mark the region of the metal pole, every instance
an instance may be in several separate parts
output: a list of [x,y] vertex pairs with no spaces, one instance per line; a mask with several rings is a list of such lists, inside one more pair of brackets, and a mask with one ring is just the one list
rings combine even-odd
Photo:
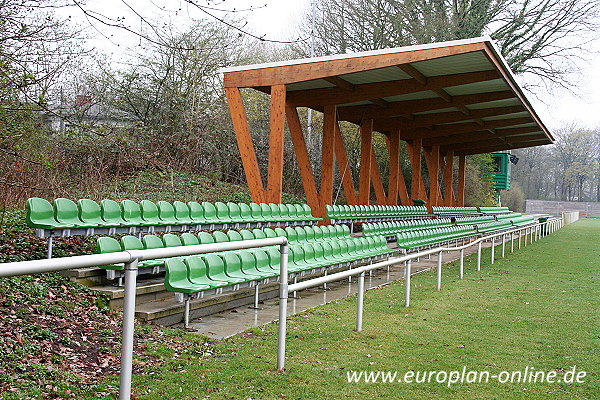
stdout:
[[405,307],[409,307],[410,305],[410,288],[411,270],[411,266],[412,260],[408,260],[405,267],[405,279],[406,283],[405,296]]
[[502,258],[505,258],[505,250],[506,236],[504,233],[502,236],[502,248],[501,252],[502,254]]
[[278,348],[277,369],[282,372],[285,367],[286,325],[288,293],[288,244],[280,245],[280,272],[279,295],[280,300],[279,307],[279,321],[278,344]]
[[131,394],[132,366],[134,339],[135,309],[136,287],[138,264],[138,259],[136,258],[124,264],[125,273],[124,306],[123,315],[122,338],[121,361],[119,400],[130,400]]
[[438,254],[437,267],[437,275],[436,290],[439,291],[441,290],[442,278],[442,257],[443,253],[441,250]]
[[518,233],[518,248],[520,251],[521,247],[521,242],[522,230],[519,230]]
[[478,244],[477,257],[477,271],[480,271],[481,269],[481,261],[482,247],[482,243],[481,240]]
[[460,264],[459,271],[460,279],[463,279],[464,275],[464,249],[461,249],[460,252]]
[[510,236],[511,244],[511,253],[514,253],[514,234],[511,230]]
[[530,244],[533,244],[534,237],[535,227],[531,227],[530,230]]
[[50,232],[50,236],[48,237],[47,254],[47,258],[50,259],[52,258],[53,246],[53,239],[52,232]]
[[190,303],[190,296],[187,294],[185,294],[184,301],[184,326],[186,329],[189,327],[189,323]]
[[364,303],[364,288],[365,272],[361,272],[358,278],[358,291],[357,306],[356,329],[357,333],[362,331],[363,303]]
[[495,258],[495,236],[492,237],[491,248],[491,264],[494,264]]

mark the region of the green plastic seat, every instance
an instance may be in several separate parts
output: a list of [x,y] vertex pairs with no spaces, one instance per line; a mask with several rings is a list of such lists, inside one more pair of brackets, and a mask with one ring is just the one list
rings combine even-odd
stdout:
[[268,270],[262,270],[258,269],[257,264],[256,258],[254,252],[247,250],[243,250],[236,253],[240,259],[241,263],[241,268],[243,272],[252,275],[257,275],[262,277],[263,279],[270,278],[277,276],[278,274],[277,272],[269,268]]
[[220,223],[230,223],[234,222],[230,216],[229,211],[227,204],[220,202],[215,202],[216,216]]
[[246,281],[251,281],[263,279],[266,277],[264,274],[257,273],[253,274],[242,269],[242,262],[240,258],[236,253],[232,252],[227,252],[219,255],[224,262],[225,270],[225,274],[229,277],[238,279],[242,279]]
[[269,228],[264,228],[263,231],[265,234],[266,238],[276,238],[277,236],[277,235],[273,229]]
[[277,227],[278,228],[274,228],[275,234],[279,237],[286,237],[287,239],[287,233],[284,229]]
[[210,233],[206,232],[199,232],[197,235],[198,239],[200,244],[208,244],[215,243],[215,238]]
[[183,232],[180,237],[181,241],[184,246],[195,245],[199,245],[200,243],[198,238],[197,235],[187,232]]
[[222,243],[231,241],[229,239],[229,238],[224,232],[220,231],[216,231],[212,234],[215,240],[215,243]]
[[[121,244],[123,251],[134,250],[144,250],[145,248],[144,244],[139,238],[134,236],[126,235],[121,238]],[[150,267],[154,267],[163,266],[166,260],[162,259],[157,259],[155,260],[146,260],[139,263],[140,268]]]
[[247,282],[249,278],[236,278],[228,276],[225,272],[225,264],[222,258],[217,255],[213,254],[208,254],[200,256],[205,262],[207,269],[207,273],[210,279],[229,283],[231,285]]
[[[125,214],[125,204],[126,202],[132,213],[131,218],[135,218],[137,220],[141,217],[142,224],[148,226],[161,226],[165,225],[163,221],[159,218],[159,213],[158,206],[154,202],[147,200],[142,200],[140,203],[138,208],[134,206],[136,203],[130,200],[126,200],[122,202],[124,213]],[[138,209],[141,211],[141,215],[136,213]],[[124,219],[129,219],[125,216],[124,214]]]
[[269,205],[264,203],[260,203],[260,208],[262,217],[265,222],[272,222],[276,220],[273,218],[272,211]]
[[256,222],[252,216],[252,211],[249,204],[244,203],[238,203],[238,205],[240,209],[240,214],[242,222]]
[[188,272],[188,266],[181,259],[175,258],[169,258],[165,264],[165,269],[164,286],[166,290],[172,292],[189,294],[212,289],[213,288],[209,285],[193,283],[188,279],[189,270]]
[[102,217],[110,226],[125,226],[123,227],[139,226],[134,222],[130,222],[123,219],[123,215],[121,207],[115,200],[105,199],[100,202],[101,213]]
[[254,238],[258,239],[262,239],[267,238],[266,232],[261,229],[256,228],[252,230],[252,232],[254,236]]
[[182,224],[189,225],[193,225],[198,224],[191,217],[191,213],[190,209],[186,203],[179,201],[174,201],[173,203],[175,218],[178,221]]
[[151,249],[164,248],[165,246],[163,240],[159,237],[155,235],[145,235],[142,237],[142,241],[145,249]]
[[297,234],[296,230],[292,227],[286,227],[285,230],[286,236],[289,242],[297,241]]
[[188,279],[191,283],[209,286],[211,289],[215,289],[229,286],[233,285],[227,280],[216,280],[211,278],[208,273],[208,268],[204,259],[199,256],[189,256],[184,259],[187,266]]
[[162,223],[162,225],[184,225],[190,222],[186,222],[180,221],[175,218],[175,207],[170,203],[162,200],[157,203],[158,211],[158,216]]
[[294,221],[294,217],[293,219],[290,215],[290,211],[286,205],[284,204],[278,204],[279,213],[280,217],[279,217],[281,221]]
[[75,228],[79,228],[98,227],[98,224],[92,224],[88,225],[84,223],[80,220],[78,215],[79,211],[76,204],[72,200],[64,198],[56,198],[54,204],[55,218],[59,223],[72,226]]
[[240,240],[251,240],[256,239],[256,238],[253,232],[249,230],[247,230],[243,229],[245,230],[240,230],[240,232],[239,232],[242,239]]
[[178,247],[183,245],[183,244],[179,236],[171,233],[166,233],[168,234],[163,235],[162,239],[165,245],[165,247]]
[[34,197],[28,199],[26,205],[26,225],[32,228],[43,229],[66,229],[73,227],[69,225],[60,223],[54,218],[54,209],[51,203],[46,200],[41,198]]
[[268,253],[264,250],[260,249],[256,249],[252,251],[256,260],[256,265],[259,270],[267,272],[275,273],[279,272],[279,267],[275,268],[275,267],[271,265],[270,259]]
[[246,221],[242,218],[241,211],[241,210],[238,204],[231,202],[229,202],[226,204],[228,208],[229,216],[232,222],[237,223],[244,222]]
[[240,233],[234,230],[229,230],[227,233],[228,238],[229,236],[229,241],[233,242],[234,241],[239,241],[243,240],[243,239]]
[[[98,253],[103,254],[119,252],[123,251],[120,243],[115,239],[111,237],[99,237],[97,240],[97,249]],[[104,269],[117,270],[124,270],[124,263],[120,263],[118,264],[111,264],[102,266],[100,267]]]
[[211,203],[207,202],[203,202],[202,205],[204,212],[204,217],[206,221],[206,223],[213,224],[217,223],[221,223],[221,222],[217,217],[217,210],[215,206]]
[[265,222],[267,221],[265,217],[263,217],[262,212],[262,207],[258,204],[254,203],[250,203],[251,215],[254,222]]
[[285,221],[285,217],[281,215],[281,211],[278,204],[271,203],[267,204],[271,211],[271,221]]
[[290,221],[302,221],[303,219],[298,216],[298,212],[297,209],[294,204],[287,204],[285,205],[288,210],[289,218]]
[[80,199],[77,203],[78,213],[78,217],[85,225],[103,227],[117,227],[120,225],[112,225],[103,220],[101,214],[101,209],[99,204],[94,201],[90,199]]
[[187,203],[187,204],[190,211],[190,217],[192,221],[196,224],[206,224],[207,222],[205,217],[204,216],[204,210],[203,205],[195,201],[191,201]]

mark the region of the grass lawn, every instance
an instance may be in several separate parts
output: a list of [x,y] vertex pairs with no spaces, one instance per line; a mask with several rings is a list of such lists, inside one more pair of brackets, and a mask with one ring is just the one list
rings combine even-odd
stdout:
[[[365,296],[364,332],[353,332],[356,303],[355,296],[288,318],[287,371],[283,374],[276,373],[277,324],[271,324],[224,341],[212,341],[190,334],[182,334],[181,340],[195,343],[180,353],[158,345],[147,349],[168,359],[160,367],[134,377],[133,394],[141,399],[372,399],[429,399],[434,397],[448,399],[600,399],[600,220],[583,220],[489,265],[489,250],[485,251],[482,272],[475,272],[475,258],[467,259],[465,280],[457,280],[457,265],[445,269],[442,292],[434,292],[435,277],[432,272],[413,277],[412,307],[403,307],[404,282],[397,282],[387,287],[368,291]],[[521,371],[526,367],[544,371],[556,370],[559,379],[574,366],[587,373],[583,383],[500,383],[496,382],[446,385],[437,383],[347,383],[347,372],[354,370],[379,371],[398,371],[401,377],[406,371],[475,370],[497,374],[503,371]]]

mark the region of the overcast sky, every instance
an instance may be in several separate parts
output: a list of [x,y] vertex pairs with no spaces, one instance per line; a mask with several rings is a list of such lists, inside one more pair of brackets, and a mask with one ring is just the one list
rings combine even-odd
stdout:
[[[582,74],[578,78],[579,83],[573,94],[561,89],[556,89],[551,93],[537,92],[538,101],[534,95],[527,95],[534,107],[548,127],[553,130],[574,122],[582,126],[600,129],[600,40],[593,44],[594,48],[599,54],[585,55],[587,61],[580,64]],[[238,9],[245,9],[251,6],[265,6],[252,11],[233,14],[233,16],[248,20],[248,25],[244,28],[272,40],[295,40],[296,27],[303,14],[310,10],[310,0],[227,0],[221,4],[211,1],[215,8]],[[123,16],[131,27],[137,30],[141,28],[146,29],[140,19],[128,6],[129,5],[145,18],[152,20],[160,19],[166,21],[175,21],[179,24],[189,23],[189,17],[198,18],[207,17],[181,0],[88,0],[87,4],[88,8],[110,16]],[[127,35],[122,32],[112,31],[104,26],[96,24],[99,29],[91,32],[96,37],[95,46],[108,51],[117,53],[123,49],[124,39]],[[164,5],[168,6],[168,11],[161,11],[156,6]],[[77,14],[77,10],[70,10],[71,13]],[[217,11],[213,11],[216,15],[223,16]]]

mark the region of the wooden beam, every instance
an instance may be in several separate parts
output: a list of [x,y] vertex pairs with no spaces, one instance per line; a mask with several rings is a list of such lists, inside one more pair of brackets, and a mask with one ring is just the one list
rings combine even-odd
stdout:
[[454,204],[453,182],[454,164],[454,154],[452,151],[448,151],[444,160],[443,172],[444,194],[444,206],[453,206]]
[[466,172],[466,156],[459,156],[458,182],[457,197],[457,201],[456,206],[463,207],[465,200],[465,194]]
[[482,130],[469,133],[465,133],[456,135],[452,135],[427,139],[423,139],[423,144],[425,148],[436,144],[442,146],[463,143],[476,142],[483,139],[500,138],[519,138],[513,135],[520,135],[539,132],[541,136],[543,135],[538,126],[533,127],[511,128],[494,130],[494,134],[487,130]]
[[338,59],[310,62],[299,64],[275,66],[270,68],[260,68],[228,72],[224,72],[224,87],[247,87],[270,86],[277,84],[286,84],[323,78],[331,76],[336,76],[408,63],[484,50],[488,45],[484,42],[466,44],[385,54],[365,55],[359,54]]
[[503,145],[512,145],[535,141],[547,141],[547,139],[540,134],[536,134],[517,136],[507,138],[503,137],[493,137],[489,138],[483,135],[481,139],[475,142],[454,144],[440,147],[443,153],[449,150],[454,150],[455,152],[467,150],[467,149],[472,147],[477,148],[485,148],[486,146]]
[[283,169],[284,145],[285,106],[286,102],[286,87],[283,85],[276,85],[271,88],[270,123],[269,154],[268,169],[268,185],[266,202],[276,203],[277,204],[281,203],[282,197]]
[[422,143],[421,139],[414,139],[416,140],[408,141],[407,144],[408,150],[412,169],[411,190],[411,198],[425,200],[424,192],[424,188],[422,187],[421,162],[421,153]]
[[439,98],[434,98],[402,101],[392,102],[388,102],[388,106],[385,110],[373,105],[361,105],[338,107],[338,119],[353,122],[359,122],[363,119],[381,118],[385,118],[404,115],[405,116],[413,113],[445,109],[448,108],[474,104],[480,104],[492,101],[503,100],[513,98],[514,94],[510,91],[499,91],[487,93],[453,96],[451,104]]
[[447,87],[467,84],[498,79],[499,75],[497,71],[491,70],[447,75],[428,78],[427,84],[423,85],[415,80],[401,80],[371,83],[355,85],[355,89],[351,92],[342,88],[326,88],[310,89],[298,91],[292,91],[288,93],[288,98],[290,102],[297,106],[306,106],[311,107],[347,103],[377,99],[384,97],[392,96],[430,90],[440,89]]
[[379,166],[377,162],[373,146],[371,146],[371,178],[378,205],[383,205],[387,204],[387,198],[383,186],[380,174]]
[[400,130],[395,130],[386,135],[386,141],[389,157],[389,169],[388,192],[388,198],[387,205],[394,205],[398,204],[398,183],[400,171],[399,153],[400,145]]
[[236,88],[226,88],[225,92],[235,133],[238,146],[252,201],[258,203],[265,201],[266,196],[254,148],[240,91]]
[[337,124],[336,109],[335,104],[330,106],[326,106],[323,118],[322,154],[320,197],[322,206],[324,206],[332,204],[333,186],[334,159],[335,137],[335,132]]
[[370,201],[371,179],[371,166],[372,144],[372,133],[373,119],[367,119],[362,121],[360,127],[361,145],[360,158],[359,195],[359,204],[369,205]]
[[347,158],[347,155],[340,128],[338,123],[336,121],[335,128],[335,142],[334,146],[335,150],[335,156],[338,168],[340,172],[346,200],[349,205],[353,205],[357,204],[357,198],[354,186],[352,174]]
[[[476,123],[472,122],[465,123],[461,123],[435,126],[428,129],[423,128],[417,129],[407,129],[403,131],[403,138],[406,140],[412,140],[418,138],[427,138],[438,137],[462,133],[465,133],[482,130],[482,127]],[[489,121],[485,121],[484,129],[492,129],[504,127],[509,127],[524,124],[528,124],[533,122],[531,118],[526,117],[524,118],[518,118],[502,119]],[[388,126],[383,128],[377,125],[377,121],[374,121],[374,130],[389,130]]]
[[329,76],[331,77],[322,78],[325,80],[330,83],[334,84],[334,85],[347,91],[354,91],[355,89],[355,85],[343,79],[338,76]]
[[499,145],[479,147],[474,147],[465,149],[458,152],[457,151],[457,155],[466,155],[486,153],[507,150],[521,148],[535,147],[550,144],[552,143],[547,139],[541,139],[539,140],[520,143],[515,143],[504,145]]
[[308,204],[313,211],[314,215],[323,218],[325,207],[321,205],[319,195],[316,188],[312,167],[310,161],[302,128],[296,108],[286,103],[286,115],[292,141],[294,148],[302,182],[306,196]]

